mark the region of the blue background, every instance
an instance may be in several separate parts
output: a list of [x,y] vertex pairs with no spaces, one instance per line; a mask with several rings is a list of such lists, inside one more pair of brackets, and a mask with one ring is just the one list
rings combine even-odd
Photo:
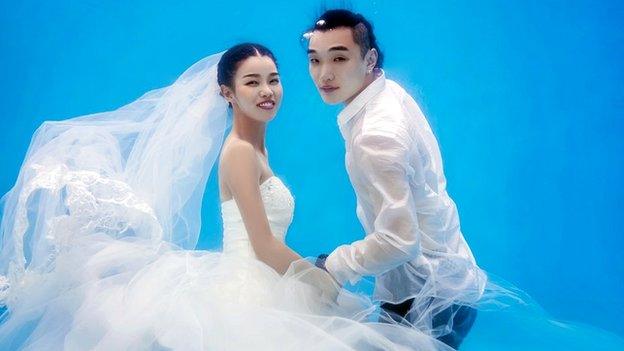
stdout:
[[[463,231],[481,267],[523,288],[557,318],[592,324],[623,335],[624,257],[621,221],[623,193],[624,59],[624,3],[616,1],[452,1],[354,1],[347,5],[371,18],[386,56],[386,73],[415,96],[427,115],[441,144],[450,193],[460,208]],[[0,140],[0,191],[7,192],[14,183],[33,131],[43,120],[55,120],[116,108],[140,96],[143,92],[170,84],[183,70],[201,58],[242,41],[259,41],[273,49],[279,60],[285,92],[283,107],[267,132],[273,170],[289,185],[296,199],[296,214],[287,242],[304,256],[330,251],[336,246],[364,235],[355,215],[355,198],[343,167],[344,147],[334,119],[340,108],[323,105],[308,76],[306,57],[299,36],[321,10],[320,1],[297,5],[287,0],[262,1],[198,2],[155,0],[130,2],[110,1],[3,2],[0,17],[0,119],[3,130]],[[215,177],[210,178],[203,209],[202,249],[220,246],[220,225]]]

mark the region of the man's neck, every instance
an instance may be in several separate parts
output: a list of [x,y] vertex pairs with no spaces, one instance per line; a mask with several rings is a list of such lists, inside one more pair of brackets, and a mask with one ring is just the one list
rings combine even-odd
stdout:
[[351,102],[359,95],[371,84],[377,79],[378,75],[378,70],[374,69],[372,73],[367,75],[362,85],[358,91],[352,96],[349,99],[345,100],[344,104],[345,106],[349,104]]

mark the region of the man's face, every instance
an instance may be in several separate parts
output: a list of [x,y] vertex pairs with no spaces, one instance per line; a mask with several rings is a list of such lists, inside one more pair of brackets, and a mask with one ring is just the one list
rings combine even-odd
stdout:
[[351,28],[337,28],[329,31],[314,31],[311,35],[308,48],[309,72],[324,102],[328,104],[349,103],[364,87],[367,72],[368,68],[364,59],[361,54],[360,46],[354,42]]

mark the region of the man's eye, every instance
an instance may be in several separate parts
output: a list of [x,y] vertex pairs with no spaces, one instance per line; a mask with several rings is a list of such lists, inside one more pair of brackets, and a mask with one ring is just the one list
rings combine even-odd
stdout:
[[273,79],[269,82],[272,84],[276,84],[279,83],[279,79],[275,78],[277,79]]
[[334,61],[337,62],[341,62],[346,61],[346,59],[342,57],[338,57],[334,58]]
[[317,59],[312,58],[310,59],[309,60],[310,63],[315,64],[319,62]]

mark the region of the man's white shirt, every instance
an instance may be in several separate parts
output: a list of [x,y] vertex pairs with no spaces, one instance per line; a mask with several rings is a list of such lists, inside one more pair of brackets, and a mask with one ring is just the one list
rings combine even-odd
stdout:
[[448,194],[439,147],[430,127],[420,108],[411,96],[395,82],[386,78],[382,70],[377,78],[341,111],[338,117],[338,124],[346,146],[346,168],[357,197],[357,215],[367,234],[363,239],[339,247],[330,254],[326,261],[326,268],[341,285],[347,281],[354,284],[364,275],[376,276],[376,297],[386,301],[399,302],[429,289],[439,295],[462,301],[473,301],[479,298],[486,281],[485,275],[476,265],[475,260],[461,232],[457,208]]

